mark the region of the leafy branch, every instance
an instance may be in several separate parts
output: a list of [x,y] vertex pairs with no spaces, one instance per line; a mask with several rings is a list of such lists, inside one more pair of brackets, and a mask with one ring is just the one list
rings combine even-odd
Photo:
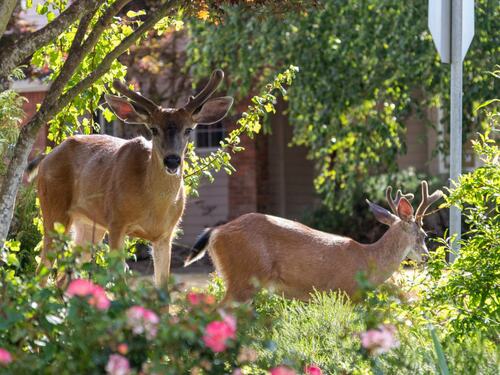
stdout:
[[191,143],[188,151],[187,158],[189,161],[185,171],[185,181],[193,193],[199,184],[200,178],[204,175],[213,180],[210,170],[219,171],[223,168],[229,175],[235,170],[231,163],[231,153],[236,153],[245,150],[240,145],[242,135],[246,135],[252,138],[262,130],[262,121],[268,113],[275,113],[276,90],[284,97],[287,93],[284,85],[291,85],[299,69],[292,65],[286,70],[277,75],[272,82],[266,85],[264,91],[259,95],[252,98],[252,103],[237,122],[237,126],[220,144],[221,147],[216,151],[205,157],[199,157],[195,152],[194,146]]

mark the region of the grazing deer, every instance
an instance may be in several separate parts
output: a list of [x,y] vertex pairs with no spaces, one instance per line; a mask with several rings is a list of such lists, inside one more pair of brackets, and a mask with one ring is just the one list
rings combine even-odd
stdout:
[[[145,124],[153,134],[151,142],[142,137],[126,140],[104,135],[78,135],[67,139],[45,157],[38,160],[38,190],[45,233],[40,265],[51,266],[51,261],[46,257],[52,242],[50,234],[56,222],[63,224],[68,232],[71,226],[75,233],[75,243],[82,244],[100,241],[108,230],[110,249],[122,249],[125,235],[129,235],[153,241],[154,278],[156,286],[164,287],[168,280],[171,255],[171,244],[174,231],[183,213],[185,202],[183,179],[183,167],[185,150],[192,131],[198,124],[214,124],[226,116],[233,102],[231,97],[210,98],[224,78],[223,70],[214,70],[206,87],[196,96],[191,98],[183,108],[163,108],[117,81],[113,82],[115,89],[127,98],[105,94],[105,100],[120,120],[130,124]],[[37,165],[31,165],[29,169],[35,169]]]
[[315,230],[296,222],[272,216],[254,213],[244,215],[222,226],[206,230],[196,242],[190,255],[185,262],[185,267],[201,258],[208,248],[217,270],[225,282],[227,291],[223,303],[229,300],[244,301],[252,297],[255,292],[253,282],[257,281],[261,285],[273,284],[288,298],[308,299],[314,289],[326,291],[333,290],[345,291],[349,296],[354,296],[358,290],[356,275],[363,271],[371,285],[379,285],[392,275],[407,256],[417,261],[422,261],[422,256],[428,254],[424,239],[426,235],[422,227],[422,222],[426,209],[443,195],[439,190],[429,196],[427,182],[421,181],[422,201],[414,215],[413,208],[408,200],[413,198],[412,194],[403,195],[399,190],[396,195],[396,199],[392,200],[392,187],[386,189],[386,199],[393,213],[367,200],[370,208],[378,221],[389,226],[388,231],[374,244],[361,244],[352,239]]

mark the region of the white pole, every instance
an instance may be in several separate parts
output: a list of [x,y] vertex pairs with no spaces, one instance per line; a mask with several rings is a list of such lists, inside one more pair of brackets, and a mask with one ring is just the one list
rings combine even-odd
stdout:
[[[462,171],[462,89],[463,67],[462,62],[463,58],[462,53],[462,18],[463,0],[451,0],[451,74],[450,97],[450,183],[452,187],[457,180]],[[453,251],[450,255],[450,262],[453,262],[457,256],[460,248],[459,243],[461,236],[461,211],[453,205],[450,209],[450,235],[455,237],[452,246]]]

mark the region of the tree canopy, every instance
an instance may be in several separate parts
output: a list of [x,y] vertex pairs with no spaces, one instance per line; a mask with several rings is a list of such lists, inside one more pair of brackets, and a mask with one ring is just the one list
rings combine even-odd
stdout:
[[[319,1],[317,7],[302,11],[282,19],[275,16],[259,21],[240,8],[228,9],[220,23],[208,27],[196,21],[191,24],[192,39],[189,56],[197,75],[201,75],[209,66],[219,66],[231,72],[232,90],[241,96],[246,96],[261,82],[265,82],[277,66],[293,64],[300,68],[300,73],[288,96],[289,119],[294,128],[294,144],[307,146],[317,168],[316,187],[328,205],[344,211],[351,207],[351,191],[370,174],[395,171],[397,154],[404,151],[405,118],[412,112],[423,115],[426,107],[440,103],[444,108],[448,108],[449,84],[449,65],[441,64],[427,28],[427,2],[408,3],[395,0],[384,0],[344,1]],[[493,69],[500,48],[499,38],[500,8],[496,1],[480,0],[476,2],[476,34],[464,63],[464,126],[466,134],[478,128],[480,121],[472,110],[497,88],[486,72]]]
[[[98,106],[102,95],[113,80],[124,78],[127,68],[116,59],[134,45],[141,42],[150,30],[161,34],[173,27],[180,27],[184,17],[193,17],[214,22],[221,18],[230,7],[238,5],[259,14],[272,14],[301,9],[306,4],[314,3],[314,0],[288,0],[284,2],[271,0],[212,0],[189,2],[174,0],[109,0],[105,1],[85,0],[47,0],[39,2],[35,7],[38,13],[46,16],[49,23],[37,30],[24,33],[11,33],[7,28],[15,14],[17,0],[5,0],[0,7],[0,83],[8,80],[14,70],[22,64],[32,64],[50,69],[50,88],[35,115],[21,130],[17,138],[0,190],[0,244],[6,237],[12,216],[15,199],[28,157],[39,129],[46,123],[50,125],[49,137],[58,142],[74,132],[78,128],[88,133],[92,124],[91,118]],[[34,1],[28,0],[25,6],[32,7]]]

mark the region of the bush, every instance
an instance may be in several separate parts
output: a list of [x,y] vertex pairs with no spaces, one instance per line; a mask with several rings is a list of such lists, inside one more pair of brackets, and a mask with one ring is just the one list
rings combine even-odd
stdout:
[[428,283],[434,286],[428,289],[428,308],[432,310],[429,314],[436,317],[441,323],[451,326],[447,329],[453,335],[461,337],[468,336],[471,331],[478,330],[492,338],[498,338],[500,319],[500,195],[500,151],[494,135],[498,133],[498,112],[490,112],[491,128],[474,143],[475,152],[481,157],[483,165],[472,172],[461,176],[456,187],[452,189],[446,203],[454,205],[460,208],[469,229],[463,234],[459,256],[453,264],[448,265],[445,260],[445,254],[452,251],[449,241],[443,240],[438,252],[431,258]]
[[[253,321],[251,310],[244,306],[226,311],[216,309],[215,298],[191,293],[188,299],[177,301],[175,314],[167,314],[170,297],[164,291],[155,289],[149,280],[139,279],[127,280],[123,265],[124,258],[115,252],[105,255],[101,249],[96,249],[96,261],[79,265],[78,256],[83,249],[71,248],[65,241],[59,241],[57,258],[59,274],[66,275],[70,283],[62,289],[52,286],[41,288],[39,277],[29,279],[10,272],[15,265],[0,269],[0,347],[11,353],[13,360],[7,367],[0,366],[0,373],[24,374],[33,373],[87,374],[94,373],[121,373],[112,367],[129,368],[134,372],[173,374],[189,373],[196,366],[208,374],[221,374],[240,364],[237,358],[242,347],[250,339],[244,333],[245,327]],[[45,275],[56,270],[45,270]]]
[[[279,368],[287,367],[290,374],[321,374],[319,367],[327,374],[414,373],[424,374],[438,371],[438,357],[419,298],[405,299],[406,294],[413,289],[415,284],[402,275],[399,289],[384,287],[376,293],[368,290],[366,301],[356,305],[338,293],[316,293],[310,302],[289,301],[265,291],[260,293],[252,306],[248,304],[217,308],[216,297],[211,294],[190,292],[186,295],[172,286],[170,295],[153,287],[151,280],[132,277],[123,267],[124,257],[117,252],[107,253],[101,247],[93,248],[93,262],[81,264],[78,259],[83,249],[71,246],[62,236],[62,228],[58,228],[57,253],[57,268],[42,271],[42,275],[59,275],[60,289],[53,284],[42,289],[39,276],[34,278],[16,275],[16,262],[6,262],[0,272],[0,373],[11,374],[45,373],[174,374],[267,374],[268,369],[275,369],[270,374],[279,374]],[[439,329],[438,342],[447,366],[456,373],[496,374],[495,345],[491,339],[473,331],[461,343]],[[208,290],[221,298],[224,287],[218,278]],[[11,259],[7,249],[3,249],[1,259]]]

